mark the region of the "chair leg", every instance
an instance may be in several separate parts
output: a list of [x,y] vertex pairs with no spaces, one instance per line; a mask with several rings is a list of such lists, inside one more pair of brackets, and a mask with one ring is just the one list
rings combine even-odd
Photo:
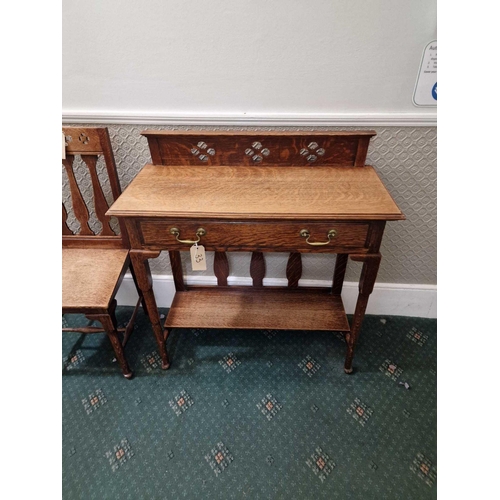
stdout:
[[139,286],[135,272],[135,271],[131,263],[130,262],[129,269],[131,274],[137,291],[138,292],[141,303],[141,304],[146,315],[147,316],[149,317],[149,315],[145,298],[141,289]]
[[95,319],[101,323],[112,345],[114,352],[122,370],[124,377],[128,379],[132,378],[133,374],[129,367],[124,354],[124,350],[117,330],[117,323],[114,311],[114,307],[111,307],[107,314],[85,315],[90,319]]

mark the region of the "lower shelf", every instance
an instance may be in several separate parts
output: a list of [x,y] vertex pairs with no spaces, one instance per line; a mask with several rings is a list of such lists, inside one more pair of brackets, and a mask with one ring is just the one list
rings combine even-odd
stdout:
[[349,331],[349,326],[340,296],[333,296],[323,289],[302,291],[298,290],[243,287],[236,288],[230,287],[225,288],[211,287],[212,288],[194,289],[176,293],[165,323],[165,328],[203,328],[303,330]]

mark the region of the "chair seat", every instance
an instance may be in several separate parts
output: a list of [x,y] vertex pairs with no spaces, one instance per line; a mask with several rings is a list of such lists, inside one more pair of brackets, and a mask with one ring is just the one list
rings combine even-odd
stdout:
[[128,249],[76,249],[62,248],[62,302],[63,312],[76,312],[80,310],[84,312],[98,311],[107,309],[111,301],[128,264]]

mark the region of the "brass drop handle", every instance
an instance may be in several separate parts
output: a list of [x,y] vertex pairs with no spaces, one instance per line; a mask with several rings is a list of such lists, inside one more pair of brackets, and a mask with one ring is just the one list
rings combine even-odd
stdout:
[[206,235],[206,230],[202,228],[197,229],[196,233],[197,239],[198,240],[182,240],[179,238],[180,232],[178,228],[174,227],[170,229],[170,233],[174,235],[175,235],[177,241],[181,243],[188,244],[195,244],[199,242],[202,236]]
[[311,237],[310,232],[306,229],[302,229],[300,232],[300,236],[306,238],[306,243],[313,246],[319,246],[328,245],[331,241],[331,239],[335,237],[337,234],[337,230],[333,229],[329,230],[327,235],[328,239],[328,241],[324,242],[311,242],[309,241],[310,235]]

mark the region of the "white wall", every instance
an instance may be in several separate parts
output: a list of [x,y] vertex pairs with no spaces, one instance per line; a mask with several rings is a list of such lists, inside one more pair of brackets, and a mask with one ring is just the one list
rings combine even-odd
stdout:
[[107,114],[117,116],[121,114],[233,114],[237,115],[294,114],[391,114],[434,115],[436,110],[414,107],[412,96],[423,49],[428,42],[436,38],[436,1],[432,0],[147,0],[140,1],[127,0],[64,0],[63,5],[63,115]]

